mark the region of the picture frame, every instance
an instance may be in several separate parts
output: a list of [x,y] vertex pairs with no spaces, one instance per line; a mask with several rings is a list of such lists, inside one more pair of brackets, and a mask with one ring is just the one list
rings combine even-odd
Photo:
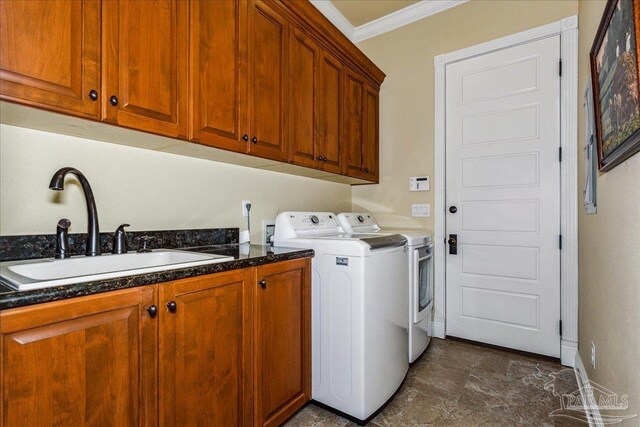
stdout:
[[638,47],[640,46],[640,0],[608,0],[590,52],[591,74],[594,102],[594,108],[599,170],[605,173],[640,151],[640,72]]

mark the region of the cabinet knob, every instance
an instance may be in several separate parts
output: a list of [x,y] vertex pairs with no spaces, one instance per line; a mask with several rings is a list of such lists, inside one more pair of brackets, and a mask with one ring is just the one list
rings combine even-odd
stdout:
[[258,141],[257,136],[256,138],[255,136],[251,139],[252,143],[257,144]]
[[96,101],[98,98],[98,93],[95,89],[91,89],[93,90],[90,90],[88,96],[91,101]]
[[266,289],[267,284],[266,281],[267,280],[262,279],[264,280],[261,280],[257,283],[263,288],[261,289]]
[[152,305],[146,309],[149,315],[149,317],[154,318],[155,318],[158,312],[158,309],[156,305]]
[[175,313],[177,309],[177,305],[175,301],[171,301],[166,305],[170,313]]
[[369,173],[369,169],[368,168],[364,168],[364,172],[367,173]]
[[112,95],[109,100],[109,103],[113,106],[117,106],[118,104],[118,98],[114,95]]
[[248,142],[249,138],[247,134],[245,134],[242,136],[242,140],[246,142]]

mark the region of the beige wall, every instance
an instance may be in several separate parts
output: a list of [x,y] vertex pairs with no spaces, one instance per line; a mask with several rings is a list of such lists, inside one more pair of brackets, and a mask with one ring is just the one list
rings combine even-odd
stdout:
[[[630,402],[629,414],[640,414],[640,153],[597,179],[597,215],[585,215],[584,209],[579,208],[579,352],[587,370],[589,379],[619,394],[628,394]],[[604,8],[605,1],[580,1],[579,6],[580,29],[579,86],[581,93],[590,78],[588,54]],[[579,111],[579,148],[584,140],[584,113]],[[596,345],[596,370],[592,369],[590,363],[591,341]],[[579,162],[579,177],[584,177],[584,164]],[[638,418],[626,425],[639,425]]]
[[101,231],[113,231],[120,223],[131,223],[131,230],[177,229],[217,227],[239,227],[246,230],[246,218],[241,218],[241,200],[252,201],[252,241],[261,241],[261,220],[274,219],[280,210],[348,210],[350,206],[350,187],[346,185],[181,156],[0,124],[0,235],[53,233],[58,219],[65,217],[71,219],[73,232],[86,232],[87,214],[81,190],[78,185],[70,185],[61,193],[48,190],[48,183],[53,173],[62,166],[74,166],[86,174],[93,189],[97,202]]
[[[358,46],[388,75],[381,89],[381,120],[380,151],[381,173],[380,185],[353,187],[352,194],[353,210],[371,211],[384,226],[418,227],[433,230],[433,218],[411,218],[411,203],[430,203],[433,211],[434,195],[434,56],[470,46],[555,21],[565,17],[577,14],[577,1],[480,1],[476,0],[363,42]],[[412,193],[408,192],[409,176],[424,175],[432,177],[432,191]]]

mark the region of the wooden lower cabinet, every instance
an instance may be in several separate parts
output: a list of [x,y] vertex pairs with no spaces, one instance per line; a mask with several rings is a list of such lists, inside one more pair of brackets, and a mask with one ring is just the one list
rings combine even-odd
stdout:
[[300,259],[135,288],[0,311],[0,395],[0,425],[4,427],[58,425],[89,426],[191,426],[273,426],[281,424],[311,398],[310,259]]
[[0,313],[2,396],[1,414],[2,426],[40,426],[57,425],[80,426],[157,426],[156,368],[157,364],[157,320],[150,317],[145,308],[155,304],[155,286],[147,286],[8,310]]
[[311,291],[310,262],[308,258],[257,267],[257,279],[259,285],[256,289],[254,322],[255,328],[255,410],[254,417],[256,426],[276,426],[282,423],[311,398]]
[[166,426],[182,425],[205,426],[250,426],[252,410],[252,324],[251,320],[252,300],[255,285],[253,269],[244,269],[167,283],[159,287],[161,312],[159,340],[160,344],[159,392],[160,396],[160,424]]

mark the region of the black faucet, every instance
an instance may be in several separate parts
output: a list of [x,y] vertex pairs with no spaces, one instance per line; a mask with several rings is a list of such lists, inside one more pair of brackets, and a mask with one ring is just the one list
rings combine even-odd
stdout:
[[65,176],[69,173],[76,176],[80,183],[84,193],[88,214],[88,226],[86,250],[85,256],[94,256],[101,255],[99,236],[99,228],[97,210],[94,197],[88,181],[84,175],[77,169],[69,167],[65,167],[57,171],[53,176],[49,185],[49,189],[60,191],[64,190],[64,182]]
[[70,255],[69,249],[68,230],[71,224],[71,221],[65,218],[59,220],[56,230],[56,246],[55,259],[64,259],[69,257]]

